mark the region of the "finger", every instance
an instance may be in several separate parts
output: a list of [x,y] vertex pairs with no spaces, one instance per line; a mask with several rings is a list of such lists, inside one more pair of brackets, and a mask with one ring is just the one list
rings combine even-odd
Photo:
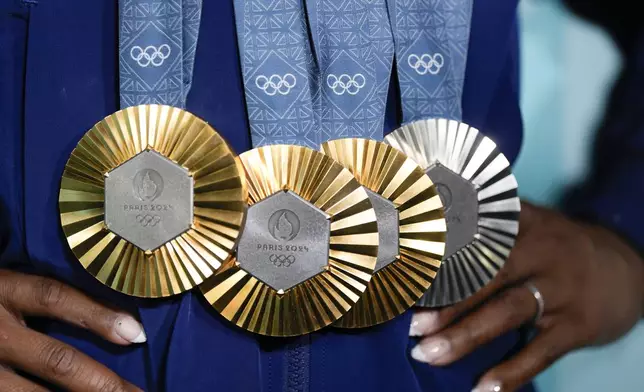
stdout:
[[[535,247],[540,245],[534,239],[528,236],[524,236],[518,239],[504,266],[490,282],[471,296],[451,306],[436,310],[419,310],[413,317],[409,336],[421,336],[433,333],[445,328],[456,320],[480,306],[492,296],[505,288],[519,284],[526,280],[535,276],[542,270],[544,264],[542,258],[536,256]],[[527,233],[536,223],[542,219],[543,214],[542,209],[527,203],[522,203],[522,219],[521,227],[525,227],[522,232]]]
[[143,327],[136,319],[129,315],[115,311],[97,302],[78,291],[57,281],[42,277],[12,273],[11,279],[7,285],[11,290],[4,295],[8,298],[8,305],[20,313],[37,316],[56,318],[89,330],[114,343],[125,345],[133,343],[144,343],[147,339]]
[[537,303],[531,292],[524,285],[504,290],[476,311],[468,315],[455,324],[433,336],[424,339],[413,349],[411,354],[414,359],[435,365],[445,365],[453,362],[470,353],[480,346],[489,342],[499,336],[533,320],[537,311]]
[[417,309],[413,315],[409,334],[411,336],[423,336],[435,333],[447,327],[459,318],[471,311],[504,287],[501,281],[497,280],[493,280],[476,293],[462,301],[451,306],[440,309]]
[[48,390],[36,384],[21,377],[10,371],[0,370],[0,390],[3,392],[46,392]]
[[536,223],[540,222],[545,211],[547,214],[547,210],[537,206],[525,201],[521,201],[521,211],[519,215],[519,231],[518,236],[520,237],[528,233],[534,227]]
[[[428,310],[417,310],[412,318],[410,332],[410,336],[423,336],[435,333],[447,327],[465,315],[470,313],[499,292],[506,288],[521,282],[520,280],[512,277],[515,273],[512,267],[506,264],[497,277],[485,286],[471,296],[451,306],[436,310],[432,309]],[[521,277],[525,274],[517,274]]]
[[551,365],[569,351],[575,348],[574,332],[566,328],[557,328],[542,332],[523,350],[513,358],[492,369],[481,378],[478,385],[473,392],[505,392],[514,391],[529,382],[536,376]]
[[2,326],[1,335],[7,337],[0,345],[0,361],[14,368],[19,369],[71,391],[96,392],[117,392],[140,391],[139,389],[123,380],[109,369],[68,345],[37,332],[12,324]]

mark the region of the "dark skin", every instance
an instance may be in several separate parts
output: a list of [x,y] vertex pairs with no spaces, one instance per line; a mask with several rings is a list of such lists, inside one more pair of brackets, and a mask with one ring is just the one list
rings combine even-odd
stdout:
[[22,377],[11,369],[17,369],[73,392],[129,392],[141,390],[121,378],[109,369],[68,345],[28,328],[24,320],[26,316],[46,317],[61,320],[93,332],[107,340],[119,345],[128,345],[145,341],[145,336],[139,323],[130,316],[113,310],[98,303],[76,290],[50,279],[26,275],[0,269],[0,392],[24,392],[47,391],[44,387]]
[[490,284],[468,299],[453,306],[437,310],[420,311],[415,314],[410,335],[423,337],[412,354],[415,358],[436,366],[447,365],[467,355],[478,347],[511,330],[532,323],[537,312],[537,302],[525,284],[532,284],[541,292],[545,300],[545,315],[534,323],[537,333],[534,339],[514,357],[488,371],[481,379],[474,391],[479,392],[515,391],[568,352],[583,347],[606,344],[620,338],[634,326],[644,313],[644,261],[628,244],[611,232],[603,228],[573,221],[557,212],[523,203],[521,215],[520,230],[516,245],[504,267]]

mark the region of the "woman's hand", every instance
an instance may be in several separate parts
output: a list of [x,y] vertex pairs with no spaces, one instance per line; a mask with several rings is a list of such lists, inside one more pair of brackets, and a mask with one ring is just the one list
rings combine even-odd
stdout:
[[[641,317],[644,309],[644,263],[637,253],[616,236],[603,228],[576,223],[555,212],[523,203],[520,230],[516,245],[504,267],[493,281],[475,295],[456,305],[439,310],[418,311],[413,318],[410,335],[424,337],[412,351],[412,356],[417,360],[439,366],[448,364],[466,355],[479,346],[509,331],[534,322],[537,333],[534,339],[517,355],[487,372],[473,391],[480,392],[513,391],[529,381],[563,355],[577,348],[611,342],[629,331]],[[543,316],[535,320],[538,310],[538,303],[529,286],[535,287],[542,295],[545,304]]]
[[142,327],[135,319],[128,315],[116,312],[97,303],[81,293],[56,281],[41,277],[26,275],[0,269],[0,386],[2,391],[44,391],[46,389],[14,373],[12,369],[20,370],[71,391],[95,392],[112,392],[141,391],[137,387],[125,381],[104,366],[66,344],[28,328],[24,321],[24,316],[39,316],[59,319],[89,330],[111,342],[121,345],[144,342],[146,337]]

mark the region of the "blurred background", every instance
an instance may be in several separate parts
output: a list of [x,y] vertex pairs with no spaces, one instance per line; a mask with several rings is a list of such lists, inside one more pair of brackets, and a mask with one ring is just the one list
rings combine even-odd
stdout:
[[[521,102],[525,124],[524,146],[515,168],[520,186],[521,196],[540,204],[553,205],[567,187],[583,179],[586,174],[594,134],[603,113],[605,103],[613,83],[621,67],[621,58],[610,38],[600,29],[574,16],[556,0],[521,0],[520,13],[522,40],[522,91]],[[644,391],[644,323],[616,344],[599,349],[588,349],[569,355],[537,379],[540,392],[634,392]]]

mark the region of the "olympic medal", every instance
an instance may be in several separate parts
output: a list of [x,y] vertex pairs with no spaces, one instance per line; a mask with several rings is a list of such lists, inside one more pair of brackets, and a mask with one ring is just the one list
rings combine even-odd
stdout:
[[434,307],[450,305],[469,297],[490,281],[502,267],[514,245],[519,226],[520,202],[517,191],[518,184],[511,170],[510,163],[498,149],[493,141],[469,125],[452,120],[431,119],[413,122],[402,127],[386,137],[385,141],[414,160],[425,169],[436,186],[444,205],[448,231],[446,252],[443,263],[436,280],[424,297],[417,304],[421,306]]
[[141,297],[166,297],[191,289],[213,274],[230,256],[238,238],[245,215],[248,194],[243,179],[243,171],[230,147],[212,127],[197,117],[181,109],[158,105],[141,105],[121,110],[101,120],[83,136],[69,158],[63,173],[59,197],[61,224],[71,250],[86,270],[104,284],[125,294]]
[[250,199],[247,219],[235,257],[200,287],[208,302],[225,318],[240,327],[255,333],[272,336],[294,336],[309,333],[335,322],[357,302],[369,283],[375,267],[378,253],[378,229],[375,212],[367,192],[349,171],[322,153],[300,146],[275,145],[262,147],[241,154],[239,158],[245,170]]
[[376,271],[360,301],[334,325],[346,328],[361,328],[383,323],[401,314],[415,304],[429,288],[439,270],[445,249],[446,225],[441,199],[427,174],[419,165],[399,151],[384,143],[366,139],[350,139],[332,140],[322,145],[322,151],[348,169],[367,190],[377,217],[379,241]]

